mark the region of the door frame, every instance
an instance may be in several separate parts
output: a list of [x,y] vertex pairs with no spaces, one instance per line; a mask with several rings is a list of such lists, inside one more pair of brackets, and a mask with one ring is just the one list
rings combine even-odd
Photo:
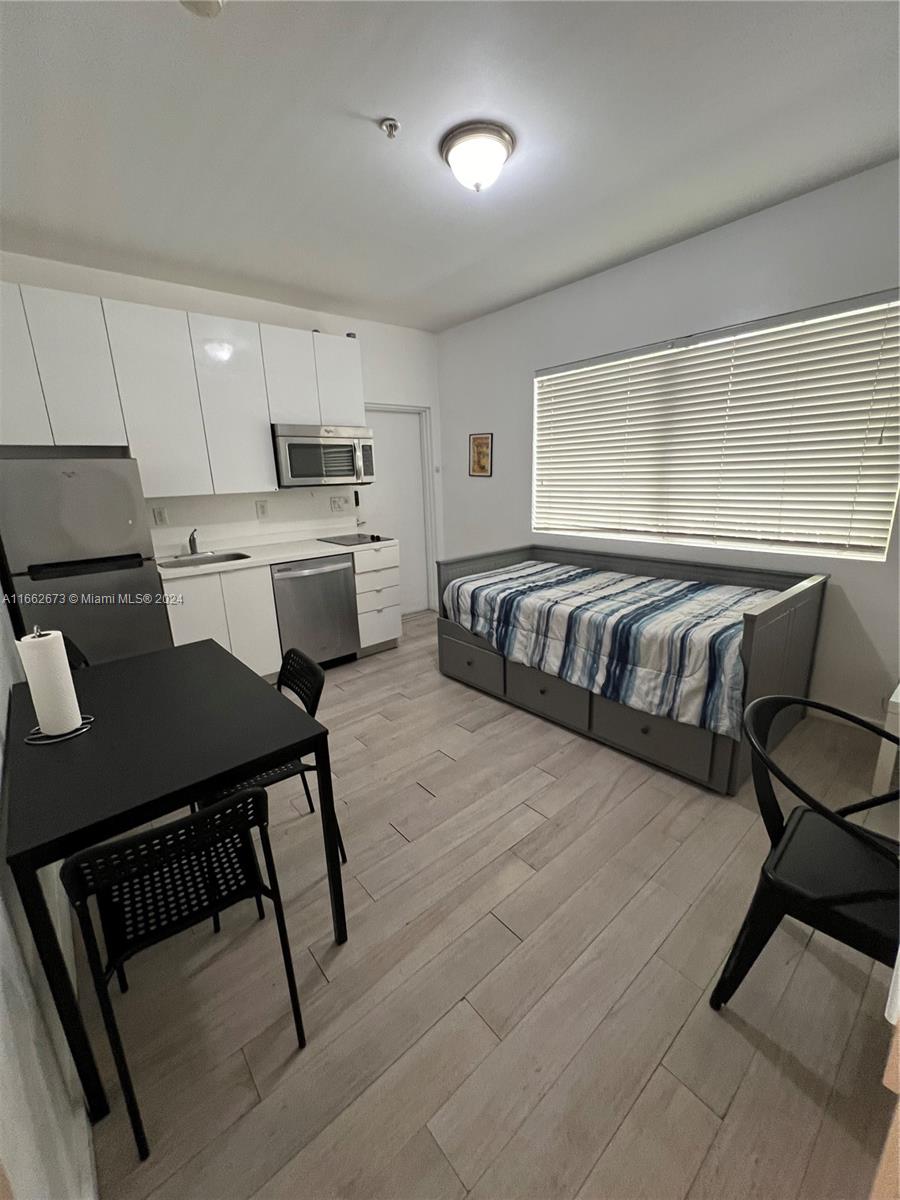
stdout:
[[[419,419],[419,438],[421,459],[424,503],[427,600],[430,611],[438,611],[436,562],[437,556],[437,513],[435,483],[435,463],[433,447],[432,410],[426,406],[398,404],[365,403],[366,411],[408,414],[416,415]],[[378,453],[376,444],[376,463]]]

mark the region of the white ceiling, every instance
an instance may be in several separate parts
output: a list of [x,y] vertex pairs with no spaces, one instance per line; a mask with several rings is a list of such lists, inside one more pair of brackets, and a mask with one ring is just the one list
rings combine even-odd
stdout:
[[[897,154],[897,4],[869,2],[742,3],[272,3],[231,0],[216,20],[196,18],[175,2],[102,3],[0,3],[0,227],[4,249],[431,329],[443,328],[707,229],[893,157]],[[439,137],[453,123],[480,117],[501,119],[515,131],[519,146],[496,186],[480,196],[460,188],[438,156]],[[403,122],[399,140],[388,143],[375,122],[388,113]]]

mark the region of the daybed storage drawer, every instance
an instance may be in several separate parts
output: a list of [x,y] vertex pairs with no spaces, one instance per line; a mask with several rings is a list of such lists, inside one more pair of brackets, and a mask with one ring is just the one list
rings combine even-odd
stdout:
[[590,730],[598,737],[642,758],[656,762],[670,770],[703,781],[708,780],[714,735],[711,731],[702,728],[644,713],[592,694]]
[[509,700],[571,728],[587,730],[589,726],[589,709],[590,693],[559,678],[509,660],[507,664],[506,693]]
[[391,545],[386,544],[372,546],[354,552],[355,570],[357,574],[399,566],[399,546],[395,544]]
[[504,659],[498,655],[442,636],[439,640],[440,668],[442,672],[485,691],[502,696],[504,692]]

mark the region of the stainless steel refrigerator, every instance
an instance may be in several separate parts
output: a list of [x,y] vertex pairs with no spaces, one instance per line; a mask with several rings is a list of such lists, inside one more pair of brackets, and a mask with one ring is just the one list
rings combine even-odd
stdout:
[[0,459],[0,539],[4,548],[4,588],[16,597],[9,601],[18,635],[36,625],[68,634],[92,664],[173,645],[146,515],[137,462],[131,458],[101,456],[102,452],[77,457],[35,456],[32,449],[28,457]]

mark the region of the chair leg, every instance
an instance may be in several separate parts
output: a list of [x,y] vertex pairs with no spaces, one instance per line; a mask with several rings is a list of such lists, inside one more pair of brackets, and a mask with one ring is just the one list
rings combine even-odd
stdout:
[[348,860],[344,846],[339,824],[336,815],[335,818],[335,822],[339,852],[342,864],[346,864]]
[[[306,795],[310,812],[315,812],[314,806],[306,776],[306,772],[302,772],[301,777]],[[339,825],[337,825],[337,837],[340,857],[343,864],[347,863],[347,857],[340,830]]]
[[85,909],[78,906],[78,914],[89,965],[102,1015],[140,1159],[145,1160],[149,1155],[149,1148],[129,1069],[102,970],[99,953],[90,918]]
[[764,880],[760,879],[749,909],[718,981],[710,997],[710,1006],[717,1011],[730,1000],[785,915],[785,909],[778,895]]
[[121,994],[125,994],[128,990],[128,984],[126,975],[124,969],[121,965],[118,965],[115,970],[119,988]]
[[261,894],[257,893],[256,898],[256,903],[258,914],[259,920],[263,920],[265,916],[265,911],[263,906]]
[[315,811],[313,801],[308,783],[306,777],[306,771],[301,772],[301,778],[308,804],[308,808],[311,813]]
[[293,965],[281,897],[267,830],[262,827],[260,835],[266,866],[266,871],[273,904],[284,963],[293,1018],[299,1047],[304,1048],[306,1043]]

